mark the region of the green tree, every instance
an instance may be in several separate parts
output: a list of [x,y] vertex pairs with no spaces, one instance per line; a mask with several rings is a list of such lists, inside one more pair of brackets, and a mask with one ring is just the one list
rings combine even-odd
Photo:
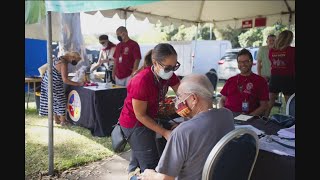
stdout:
[[238,38],[239,39],[239,43],[241,47],[258,47],[262,45],[263,36],[262,32],[262,28],[252,28],[250,29],[244,33],[240,34]]
[[217,41],[218,40],[229,40],[231,43],[233,48],[241,47],[239,43],[238,36],[242,33],[248,31],[245,29],[240,29],[242,28],[236,29],[235,29],[231,27],[228,25],[227,27],[223,29],[219,28],[214,28],[214,33]]

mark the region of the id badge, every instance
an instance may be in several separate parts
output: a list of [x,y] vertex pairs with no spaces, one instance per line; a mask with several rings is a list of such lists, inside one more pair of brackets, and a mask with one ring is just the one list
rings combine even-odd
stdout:
[[119,63],[122,63],[122,56],[120,56],[119,59]]
[[245,101],[243,102],[242,103],[242,111],[244,112],[248,112],[249,110],[249,103]]

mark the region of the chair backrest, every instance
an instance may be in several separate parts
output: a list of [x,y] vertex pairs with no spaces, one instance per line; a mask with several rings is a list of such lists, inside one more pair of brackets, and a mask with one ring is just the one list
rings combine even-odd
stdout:
[[290,96],[286,105],[286,115],[290,115],[294,117],[295,117],[295,93]]
[[218,77],[217,73],[215,69],[210,69],[210,71],[206,73],[207,78],[208,77],[214,88],[214,91],[216,91],[218,82]]
[[258,155],[259,150],[258,143],[258,138],[255,132],[251,130],[243,128],[237,128],[224,136],[214,147],[211,151],[205,163],[202,174],[202,180],[219,180],[223,179],[230,180],[249,180],[255,163]]

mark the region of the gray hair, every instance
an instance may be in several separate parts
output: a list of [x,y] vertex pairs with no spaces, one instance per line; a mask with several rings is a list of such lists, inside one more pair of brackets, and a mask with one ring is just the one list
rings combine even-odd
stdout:
[[193,93],[202,97],[208,100],[212,100],[214,89],[213,85],[212,84],[206,75],[200,74],[191,74],[186,76],[181,80],[181,84],[179,86],[179,90],[180,88],[182,89],[184,93]]

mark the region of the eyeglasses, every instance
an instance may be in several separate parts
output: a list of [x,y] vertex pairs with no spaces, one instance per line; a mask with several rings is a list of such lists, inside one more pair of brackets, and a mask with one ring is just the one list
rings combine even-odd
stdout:
[[[182,93],[180,94],[177,94],[175,98],[173,99],[172,100],[175,105],[176,109],[178,109],[177,105],[181,102],[183,102],[187,99],[192,95],[194,95],[194,93]],[[180,99],[180,98],[181,94],[187,94],[189,94],[184,98],[182,99],[184,100]]]
[[247,61],[238,61],[238,64],[248,64],[252,61],[249,60],[245,60]]
[[161,62],[157,61],[157,63],[158,63],[163,67],[165,72],[175,71],[180,67],[180,63],[178,61],[177,63],[173,68],[171,65],[167,66],[162,64]]

